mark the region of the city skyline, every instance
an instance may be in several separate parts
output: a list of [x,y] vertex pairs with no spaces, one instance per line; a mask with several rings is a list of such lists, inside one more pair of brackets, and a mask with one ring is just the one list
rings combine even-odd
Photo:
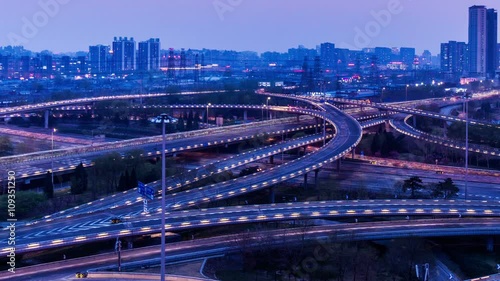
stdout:
[[[340,48],[359,49],[378,46],[391,47],[414,47],[419,55],[425,50],[430,50],[434,56],[440,52],[440,43],[451,40],[467,42],[468,8],[473,5],[483,5],[496,10],[500,5],[491,0],[474,3],[467,1],[441,1],[437,3],[429,1],[391,0],[363,2],[359,0],[344,3],[317,1],[307,6],[296,0],[283,1],[277,0],[270,3],[261,0],[251,1],[240,0],[236,1],[219,0],[198,2],[193,0],[164,2],[150,1],[152,9],[127,1],[112,1],[100,2],[93,0],[82,2],[66,0],[51,0],[33,1],[25,1],[23,7],[14,1],[4,2],[4,22],[0,42],[0,46],[21,45],[33,51],[49,50],[57,53],[87,51],[89,45],[111,45],[114,36],[134,37],[138,41],[159,37],[162,42],[162,48],[223,49],[255,51],[261,53],[267,51],[286,52],[287,49],[303,45],[307,48],[314,48],[324,42],[333,42]],[[110,15],[109,11],[114,11],[116,16]],[[446,17],[446,24],[441,24]]]

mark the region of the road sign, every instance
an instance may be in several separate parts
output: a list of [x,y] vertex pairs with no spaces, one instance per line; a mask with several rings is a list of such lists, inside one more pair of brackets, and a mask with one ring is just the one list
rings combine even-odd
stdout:
[[155,189],[149,186],[147,186],[143,183],[139,181],[138,182],[138,190],[139,194],[140,194],[151,200],[153,200],[155,191]]

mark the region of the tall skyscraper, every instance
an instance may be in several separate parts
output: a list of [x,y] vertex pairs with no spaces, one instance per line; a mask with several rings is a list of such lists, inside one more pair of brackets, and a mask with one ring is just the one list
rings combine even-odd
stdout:
[[327,70],[331,71],[335,69],[336,63],[335,48],[335,44],[326,42],[327,43],[322,43],[320,46],[320,58],[322,67],[325,71]]
[[493,9],[488,9],[484,6],[473,6],[469,8],[469,70],[471,75],[484,76],[494,76],[494,72],[496,68],[497,61],[496,60],[497,28],[497,12]]
[[101,74],[106,72],[107,68],[107,55],[109,52],[109,46],[97,45],[95,46],[90,46],[89,49],[89,59],[90,73],[93,74]]
[[113,67],[114,71],[119,73],[122,72],[129,72],[135,70],[135,62],[136,44],[132,36],[129,40],[126,36],[125,38],[119,37],[120,38],[115,37],[112,48],[113,50]]
[[486,56],[487,60],[486,67],[486,72],[489,78],[495,78],[495,73],[497,69],[497,55],[498,33],[498,23],[497,25],[498,18],[497,11],[493,9],[487,9],[487,41],[486,39],[487,46],[487,51]]
[[158,38],[154,39],[153,38],[146,41],[139,42],[138,52],[137,65],[137,69],[141,71],[145,71],[158,70],[160,67],[160,41]]

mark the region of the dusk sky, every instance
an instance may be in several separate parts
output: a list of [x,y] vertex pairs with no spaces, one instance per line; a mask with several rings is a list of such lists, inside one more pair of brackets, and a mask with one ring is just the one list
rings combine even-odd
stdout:
[[[283,52],[300,44],[311,49],[323,42],[333,42],[339,47],[358,49],[377,46],[396,47],[415,47],[420,55],[426,48],[434,54],[439,53],[440,43],[450,40],[467,41],[468,7],[472,5],[485,5],[489,8],[500,9],[499,0],[469,1],[461,0],[267,0],[51,0],[2,0],[0,14],[0,47],[17,43],[32,51],[50,50],[55,52],[78,51],[88,51],[88,46],[99,44],[110,45],[114,36],[134,37],[137,42],[153,37],[161,39],[162,48],[198,48],[245,50],[261,52],[270,50]],[[55,7],[47,10],[39,3],[60,3]]]

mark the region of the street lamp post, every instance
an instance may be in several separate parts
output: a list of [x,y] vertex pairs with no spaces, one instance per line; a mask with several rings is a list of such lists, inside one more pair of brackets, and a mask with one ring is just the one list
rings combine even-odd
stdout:
[[323,146],[327,145],[326,144],[326,111],[327,110],[323,111]]
[[54,133],[58,130],[55,128],[53,128],[51,132],[51,148],[52,152],[51,163],[51,179],[52,187],[54,184],[54,172],[53,168],[54,144]]
[[270,119],[269,110],[269,101],[271,98],[272,97],[268,97],[266,101],[267,118],[268,120]]
[[408,89],[409,85],[407,83],[405,90],[405,94],[406,92],[405,97],[405,101],[408,101]]
[[[161,114],[162,126],[162,182],[161,205],[161,211],[162,209],[161,221],[161,273],[160,271],[161,277],[161,281],[165,281],[165,208],[165,191],[166,183],[165,185],[166,173],[166,165],[165,144],[166,140],[165,133],[165,122],[168,117],[166,113]],[[208,120],[208,113],[207,115],[207,122]]]
[[209,120],[209,106],[211,106],[211,103],[208,103],[207,105],[206,120],[207,126],[208,128]]
[[466,122],[465,126],[466,130],[466,138],[465,143],[466,141],[465,154],[465,200],[467,200],[468,190],[468,154],[469,150],[468,137],[468,99],[469,97],[467,93],[464,97],[464,109],[466,117]]

